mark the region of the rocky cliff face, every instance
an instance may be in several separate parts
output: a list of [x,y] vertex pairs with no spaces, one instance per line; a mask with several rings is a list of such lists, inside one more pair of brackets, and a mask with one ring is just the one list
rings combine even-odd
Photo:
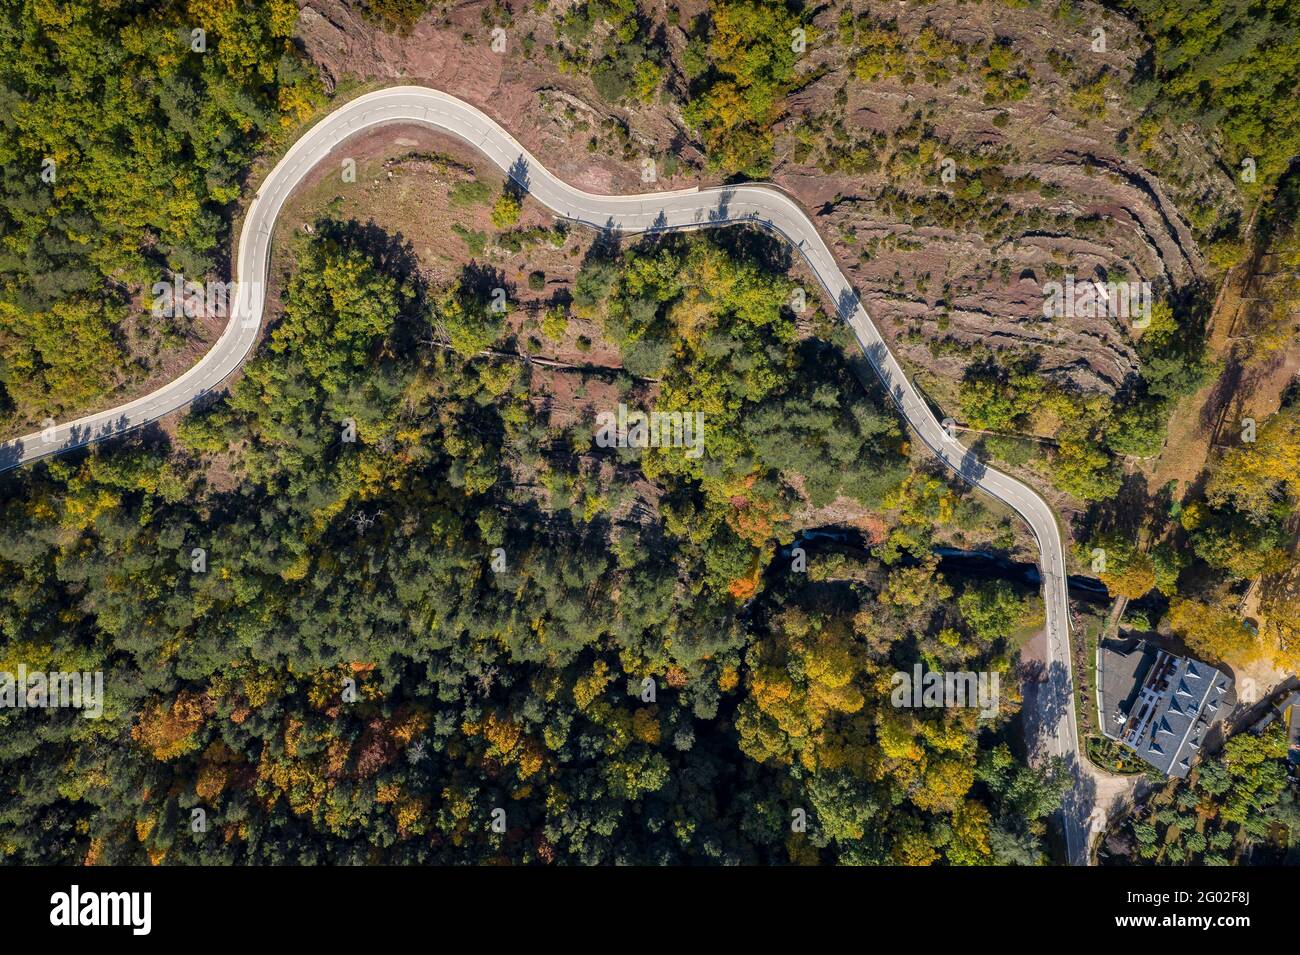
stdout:
[[[1045,286],[1065,278],[1148,284],[1155,298],[1204,277],[1207,268],[1191,224],[1192,210],[1228,215],[1241,207],[1233,178],[1192,130],[1146,130],[1130,93],[1145,44],[1134,25],[1090,3],[1049,3],[1018,9],[1003,3],[828,4],[817,11],[783,115],[776,125],[772,180],[795,194],[819,220],[875,319],[922,380],[953,381],[984,347],[1034,351],[1041,373],[1085,392],[1113,393],[1137,366],[1133,345],[1141,325],[1106,314],[1044,315]],[[557,25],[561,4],[539,13],[529,4],[438,3],[404,36],[379,29],[342,0],[310,0],[302,5],[297,33],[329,84],[422,82],[469,99],[498,119],[557,173],[591,191],[627,191],[717,180],[681,113],[690,88],[682,67],[694,18],[707,4],[642,3],[668,66],[659,93],[649,104],[606,104],[586,73],[568,67]],[[658,182],[649,187],[640,174],[646,157],[658,160]],[[492,50],[492,29],[503,23],[506,51]]]

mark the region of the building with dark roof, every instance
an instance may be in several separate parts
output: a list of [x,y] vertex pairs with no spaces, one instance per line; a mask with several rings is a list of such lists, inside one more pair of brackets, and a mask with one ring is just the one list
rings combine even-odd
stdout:
[[1232,708],[1232,678],[1208,664],[1173,654],[1143,640],[1114,641],[1106,640],[1099,643],[1096,662],[1099,723],[1103,733],[1170,777],[1185,777],[1205,741],[1208,730]]

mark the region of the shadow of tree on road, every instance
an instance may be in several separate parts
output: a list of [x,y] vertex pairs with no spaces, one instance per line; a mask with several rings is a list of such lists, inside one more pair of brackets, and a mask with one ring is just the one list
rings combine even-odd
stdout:
[[516,158],[507,171],[507,188],[515,194],[517,198],[522,198],[522,195],[530,191],[531,183],[531,174],[529,162],[522,153]]

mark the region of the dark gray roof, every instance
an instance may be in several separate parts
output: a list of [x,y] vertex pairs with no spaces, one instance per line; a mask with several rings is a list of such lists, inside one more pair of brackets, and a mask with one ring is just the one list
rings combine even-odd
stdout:
[[1142,641],[1129,640],[1123,643],[1103,641],[1098,650],[1098,693],[1099,719],[1104,733],[1136,753],[1141,758],[1170,776],[1184,777],[1203,744],[1209,728],[1228,713],[1227,699],[1232,686],[1230,677],[1205,663],[1180,657]]
[[1133,703],[1137,696],[1144,676],[1154,657],[1154,652],[1148,653],[1142,650],[1146,645],[1133,640],[1121,641],[1101,641],[1097,656],[1097,678],[1099,701],[1099,719],[1103,733],[1113,739],[1119,739],[1121,729],[1126,722]]

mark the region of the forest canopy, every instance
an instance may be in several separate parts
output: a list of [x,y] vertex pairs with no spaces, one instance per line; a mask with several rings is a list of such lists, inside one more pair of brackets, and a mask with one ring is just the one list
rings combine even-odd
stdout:
[[[793,335],[783,273],[754,265],[771,251],[745,233],[658,242],[592,256],[580,282],[586,307],[630,354],[636,344],[660,383],[631,384],[625,398],[706,407],[717,438],[698,462],[662,449],[595,449],[590,426],[560,425],[533,401],[527,364],[427,345],[445,302],[396,256],[376,253],[373,231],[334,222],[302,244],[277,323],[229,397],[187,416],[175,445],[154,433],[7,474],[0,512],[0,624],[7,662],[105,672],[105,717],[90,721],[73,712],[0,712],[0,850],[10,862],[759,862],[1038,863],[1046,824],[1067,780],[1060,766],[1027,769],[1009,747],[1017,631],[1037,615],[1036,597],[1005,584],[954,582],[897,548],[862,577],[814,548],[812,573],[792,573],[777,544],[792,540],[791,510],[841,494],[904,520],[952,494],[938,478],[912,479],[891,414],[856,383],[837,348]],[[967,709],[900,710],[889,702],[891,674],[915,666],[1002,672],[1004,690],[989,716]],[[670,328],[682,347],[655,347]],[[780,425],[768,439],[752,419]]]
[[147,307],[132,340],[126,319],[141,310],[132,292],[178,273],[195,280],[224,272],[232,204],[238,199],[247,167],[263,144],[309,115],[318,97],[314,75],[304,66],[291,41],[298,8],[289,0],[247,4],[233,0],[116,4],[22,0],[0,10],[0,266],[0,420],[8,431],[46,416],[81,410],[144,369],[147,341],[187,332],[171,318],[150,320]]

